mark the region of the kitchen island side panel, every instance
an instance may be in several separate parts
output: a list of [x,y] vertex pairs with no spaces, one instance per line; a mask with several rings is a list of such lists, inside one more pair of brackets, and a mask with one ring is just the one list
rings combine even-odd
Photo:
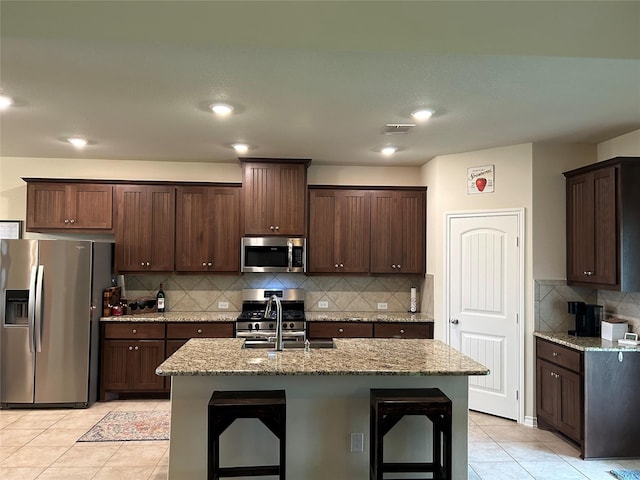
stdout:
[[[173,376],[171,392],[171,430],[169,472],[169,480],[200,480],[206,477],[207,439],[207,406],[213,390],[285,389],[287,398],[287,478],[317,480],[367,480],[369,476],[369,389],[374,388],[439,388],[453,401],[453,479],[459,480],[467,479],[468,405],[468,376],[372,376],[368,375],[274,376]],[[244,419],[235,422],[222,436],[221,453],[222,465],[246,465],[276,462],[278,442],[258,420]],[[421,417],[405,417],[385,438],[385,457],[390,461],[423,461],[430,458],[430,423]],[[364,433],[364,451],[351,453],[350,448],[350,433]]]
[[640,351],[587,351],[584,356],[585,368],[585,397],[584,401],[585,415],[583,455],[585,459],[596,458],[640,458],[640,444],[637,439],[640,431],[640,414],[638,414],[638,397],[640,393]]

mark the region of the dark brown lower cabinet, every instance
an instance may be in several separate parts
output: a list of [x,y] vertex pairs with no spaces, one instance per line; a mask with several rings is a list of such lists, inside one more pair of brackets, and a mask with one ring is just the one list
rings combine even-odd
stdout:
[[312,339],[335,338],[398,338],[433,339],[433,323],[427,322],[423,323],[407,322],[362,322],[340,321],[312,321],[308,323],[308,337]]
[[581,457],[585,459],[606,458],[640,458],[640,443],[635,440],[640,429],[640,417],[637,413],[637,398],[640,391],[640,351],[592,350],[581,351],[538,338],[536,342],[536,398],[538,426],[543,429],[558,431],[577,443],[581,450]]

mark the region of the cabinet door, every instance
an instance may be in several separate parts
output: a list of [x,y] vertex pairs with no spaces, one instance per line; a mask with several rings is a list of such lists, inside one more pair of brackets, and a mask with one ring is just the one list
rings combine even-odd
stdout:
[[164,340],[143,340],[133,342],[134,353],[131,364],[133,376],[131,388],[136,391],[149,390],[163,390],[165,385],[164,377],[155,374],[155,370],[163,361],[165,357],[165,351]]
[[68,192],[70,224],[72,228],[92,229],[111,230],[113,226],[113,187],[110,185],[88,184],[73,184],[68,186]]
[[29,183],[27,186],[27,230],[36,229],[42,229],[65,228],[69,221],[67,212],[66,191],[65,184],[59,183]]
[[226,187],[224,188],[211,188],[209,194],[209,210],[208,215],[210,228],[207,266],[209,270],[221,272],[237,272],[240,268],[240,188]]
[[275,193],[275,215],[276,233],[281,235],[294,236],[302,236],[305,234],[306,216],[306,198],[307,194],[306,179],[306,165],[302,164],[283,164],[279,166],[278,177],[278,189]]
[[279,163],[243,162],[243,197],[244,235],[276,235],[301,236],[305,235],[306,215],[306,163]]
[[374,323],[374,337],[379,338],[417,339],[433,339],[433,323],[414,323],[410,322],[406,323],[402,322],[391,322],[387,323]]
[[537,379],[536,386],[536,396],[537,416],[539,421],[543,421],[551,427],[556,427],[557,407],[559,402],[558,383],[555,376],[554,366],[546,361],[538,359],[536,363],[536,375]]
[[338,254],[336,262],[340,267],[340,271],[346,273],[369,273],[370,257],[370,193],[366,191],[355,191],[338,191],[336,195],[338,200],[338,209],[337,216],[338,228],[335,234],[337,245]]
[[277,190],[278,170],[276,165],[267,163],[244,163],[243,183],[242,187],[243,193],[244,234],[249,235],[272,234],[276,232],[269,227],[275,227],[275,197]]
[[175,229],[175,187],[123,185],[116,188],[116,199],[118,216],[116,232],[116,263],[118,271],[174,271]]
[[207,263],[209,259],[209,249],[210,215],[208,207],[208,187],[178,187],[176,201],[176,271],[208,271]]
[[338,229],[337,214],[337,203],[336,192],[332,190],[310,190],[309,215],[308,264],[309,273],[322,273],[338,271],[338,253],[339,247],[336,235]]
[[308,322],[308,337],[312,339],[333,338],[369,338],[373,337],[373,327],[372,323],[351,322]]
[[616,206],[616,167],[607,167],[573,177],[567,178],[567,280],[574,282],[608,285],[616,285],[618,281],[618,255],[617,248],[619,233],[617,229]]
[[424,273],[424,262],[425,237],[424,230],[425,221],[424,214],[424,193],[407,191],[373,191],[371,202],[371,273]]
[[558,390],[559,398],[557,425],[559,430],[575,440],[579,442],[582,437],[581,431],[582,419],[582,392],[581,375],[570,371],[560,367],[556,367],[555,370],[558,375],[556,380],[559,384]]
[[312,190],[310,196],[309,255],[309,272],[316,273],[342,272],[349,273],[367,273],[369,269],[370,202],[369,192],[360,190],[340,190]]
[[[103,340],[102,345],[101,380],[101,391],[119,391],[128,390],[130,386],[129,374],[130,370],[129,362],[130,363],[132,355],[130,348],[133,342],[125,340]],[[100,398],[104,398],[102,394]]]

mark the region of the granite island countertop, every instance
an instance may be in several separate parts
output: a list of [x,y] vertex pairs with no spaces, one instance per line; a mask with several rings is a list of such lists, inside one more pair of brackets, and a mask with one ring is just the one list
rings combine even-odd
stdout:
[[190,340],[156,369],[157,374],[163,376],[229,376],[300,375],[387,375],[410,376],[453,376],[486,375],[490,372],[486,367],[438,340],[408,339],[335,339],[335,349],[312,349],[309,353],[300,348],[277,352],[267,349],[243,349],[243,339],[209,339],[199,338]]
[[[398,322],[433,323],[433,317],[427,314],[403,312],[305,312],[307,322],[324,321],[369,322],[389,323]],[[219,311],[217,312],[170,312],[102,317],[100,321],[107,322],[224,322],[235,321],[241,312],[235,311]]]
[[535,331],[533,336],[561,345],[581,351],[636,351],[640,352],[640,346],[631,346],[621,345],[616,341],[612,341],[597,337],[579,337],[565,333],[542,331]]

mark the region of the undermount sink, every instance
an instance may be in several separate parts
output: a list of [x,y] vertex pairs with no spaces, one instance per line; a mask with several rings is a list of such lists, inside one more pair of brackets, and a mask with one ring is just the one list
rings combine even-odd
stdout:
[[[248,339],[244,341],[242,348],[252,348],[275,349],[275,342],[266,340],[250,340]],[[335,342],[331,339],[327,339],[325,340],[313,340],[309,341],[309,347],[312,349],[325,348],[335,348]],[[285,341],[283,345],[283,350],[296,349],[305,349],[305,342],[299,341]]]

